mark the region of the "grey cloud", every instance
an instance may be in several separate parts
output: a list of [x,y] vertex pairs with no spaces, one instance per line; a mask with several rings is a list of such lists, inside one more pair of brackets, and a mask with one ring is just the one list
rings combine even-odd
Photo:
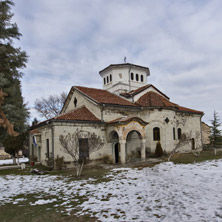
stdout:
[[[23,91],[25,98],[31,106],[36,98],[46,97],[59,91],[68,90],[73,85],[85,85],[93,87],[102,87],[102,82],[97,72],[112,63],[123,63],[123,57],[127,55],[127,61],[150,67],[151,75],[148,80],[173,99],[173,101],[185,106],[205,111],[205,118],[209,119],[215,108],[222,118],[222,104],[216,99],[221,94],[222,72],[222,27],[220,23],[222,19],[221,9],[222,5],[221,0],[209,1],[173,1],[169,0],[155,1],[147,1],[143,0],[135,1],[130,0],[118,1],[87,0],[79,1],[38,0],[38,1],[20,0],[16,2],[15,19],[23,35],[19,44],[26,50],[30,57],[23,81]],[[50,82],[56,87],[50,87]],[[30,79],[36,80],[34,84]]]

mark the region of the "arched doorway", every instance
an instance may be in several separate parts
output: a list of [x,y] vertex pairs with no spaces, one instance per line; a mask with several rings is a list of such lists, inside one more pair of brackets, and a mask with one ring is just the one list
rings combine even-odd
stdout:
[[142,139],[142,137],[140,133],[141,132],[135,131],[137,130],[132,130],[127,134],[126,141],[126,162],[133,162],[141,159]]
[[113,163],[117,164],[120,163],[120,150],[119,137],[117,132],[116,131],[112,131],[109,135],[109,142],[111,146],[112,151],[112,155]]
[[115,156],[114,161],[116,164],[120,162],[119,152],[120,150],[120,144],[119,143],[120,142],[114,144],[114,158]]

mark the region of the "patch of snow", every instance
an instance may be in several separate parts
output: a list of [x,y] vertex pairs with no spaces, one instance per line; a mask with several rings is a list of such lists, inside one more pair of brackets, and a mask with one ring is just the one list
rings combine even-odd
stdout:
[[33,206],[34,205],[42,205],[52,203],[58,200],[54,198],[55,199],[47,199],[49,200],[40,199],[34,203],[31,203],[29,204]]
[[[63,213],[72,214],[72,210],[77,210],[79,216],[86,214],[97,217],[100,221],[139,221],[160,222],[176,221],[185,222],[190,221],[194,222],[201,221],[222,221],[222,160],[215,160],[202,163],[190,164],[181,164],[175,165],[170,162],[162,163],[152,168],[135,169],[127,168],[120,168],[111,170],[109,174],[104,177],[111,178],[111,181],[96,183],[95,179],[72,181],[67,177],[42,175],[20,176],[11,175],[5,176],[0,176],[0,206],[9,203],[24,201],[14,198],[18,195],[35,194],[37,200],[34,204],[44,204],[53,203],[55,208],[64,207]],[[53,199],[45,200],[49,195],[53,196]]]
[[[13,163],[13,159],[8,159],[4,160],[0,160],[0,165],[12,165]],[[29,161],[29,159],[27,158],[19,158],[19,163],[28,163]],[[16,157],[16,163],[18,163],[18,159]]]

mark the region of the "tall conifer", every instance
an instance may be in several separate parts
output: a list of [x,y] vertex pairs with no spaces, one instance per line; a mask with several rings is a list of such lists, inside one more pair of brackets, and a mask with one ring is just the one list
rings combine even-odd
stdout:
[[211,130],[211,134],[209,138],[210,140],[210,145],[213,146],[214,149],[216,149],[216,148],[221,146],[222,144],[222,139],[221,130],[219,128],[221,125],[218,115],[218,114],[215,110],[213,116],[213,120],[211,120],[211,122],[212,126],[210,126]]
[[[1,109],[4,113],[7,118],[14,126],[14,130],[20,134],[22,134],[25,130],[25,125],[28,115],[28,111],[24,103],[21,91],[21,84],[20,80],[22,76],[21,69],[26,67],[27,57],[26,53],[19,48],[14,47],[13,41],[20,39],[21,35],[16,24],[11,21],[13,14],[11,11],[11,7],[15,4],[10,0],[1,0],[0,3],[0,89],[7,95],[4,99],[4,103],[1,105]],[[7,130],[0,126],[0,142],[2,142],[6,139],[7,135]]]

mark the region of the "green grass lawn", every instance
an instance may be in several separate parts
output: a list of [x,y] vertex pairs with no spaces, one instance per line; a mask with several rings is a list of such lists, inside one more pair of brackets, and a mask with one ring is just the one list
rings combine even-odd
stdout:
[[[204,150],[199,153],[196,153],[200,156],[196,156],[192,153],[178,153],[173,156],[170,161],[177,164],[180,163],[186,164],[191,163],[207,161],[207,160],[222,159],[222,151],[217,151],[217,153],[215,156],[214,150],[210,149],[206,150]],[[163,158],[164,161],[167,161],[167,158]]]

